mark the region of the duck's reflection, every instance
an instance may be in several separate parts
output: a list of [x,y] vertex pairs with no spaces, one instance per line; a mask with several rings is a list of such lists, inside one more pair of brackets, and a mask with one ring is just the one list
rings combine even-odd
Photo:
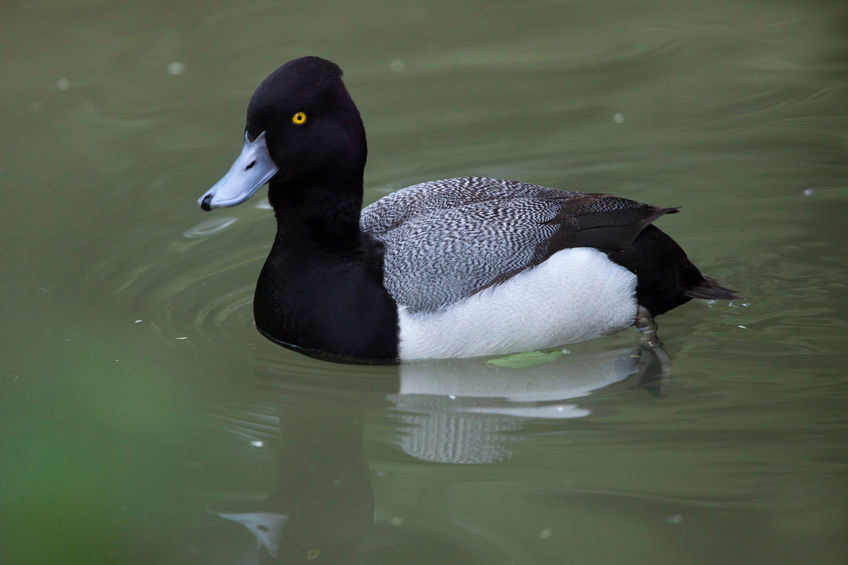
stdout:
[[374,500],[367,464],[362,453],[362,408],[348,396],[332,396],[319,399],[299,396],[282,399],[279,414],[279,440],[276,444],[278,463],[276,489],[265,500],[249,509],[218,509],[214,512],[222,518],[241,524],[255,537],[258,551],[257,563],[351,563],[358,546],[370,528],[374,512]]
[[401,433],[385,433],[408,455],[427,462],[487,464],[508,459],[523,422],[530,418],[577,418],[590,413],[575,400],[592,391],[629,378],[643,380],[652,365],[631,348],[576,355],[550,353],[539,358],[511,357],[495,360],[471,360],[412,364],[394,368],[357,369],[374,372],[366,378],[353,378],[341,368],[332,377],[301,376],[297,379],[276,370],[265,370],[261,376],[263,396],[275,399],[279,438],[251,434],[245,420],[268,421],[268,414],[228,414],[226,420],[241,423],[230,430],[252,443],[267,442],[276,450],[278,467],[273,492],[259,502],[213,509],[218,517],[241,525],[255,537],[259,563],[352,563],[391,550],[384,535],[371,535],[375,506],[370,470],[363,454],[363,420],[385,422],[386,399],[395,407],[390,413]]
[[458,360],[447,362],[410,364],[402,368],[399,394],[392,397],[407,428],[400,445],[405,452],[421,460],[448,463],[491,463],[510,457],[509,443],[526,418],[562,419],[583,417],[591,412],[573,401],[595,390],[638,374],[640,359],[637,349],[626,348],[587,355],[541,354],[520,355],[486,361],[474,360]]

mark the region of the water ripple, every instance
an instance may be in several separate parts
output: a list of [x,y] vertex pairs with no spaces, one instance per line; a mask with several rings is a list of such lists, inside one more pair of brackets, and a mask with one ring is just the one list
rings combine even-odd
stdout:
[[[127,312],[128,323],[144,323],[157,336],[174,348],[187,344],[219,350],[222,345],[241,350],[247,349],[245,342],[260,339],[253,328],[252,299],[255,280],[267,251],[264,245],[246,243],[233,229],[236,217],[220,217],[201,222],[178,234],[151,234],[139,237],[135,242],[122,242],[109,259],[102,261],[95,274],[109,281],[116,303]],[[215,237],[226,230],[229,237]]]

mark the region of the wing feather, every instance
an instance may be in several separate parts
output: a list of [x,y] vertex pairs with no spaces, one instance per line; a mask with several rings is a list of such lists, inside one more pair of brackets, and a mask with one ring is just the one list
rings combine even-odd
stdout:
[[518,273],[541,263],[558,250],[570,247],[593,247],[612,252],[629,246],[643,229],[661,215],[676,212],[676,208],[658,208],[622,198],[596,194],[561,191],[514,181],[472,177],[430,182],[412,186],[389,195],[363,210],[360,224],[365,231],[384,245],[384,284],[398,304],[414,312],[439,310],[489,286],[503,282]]

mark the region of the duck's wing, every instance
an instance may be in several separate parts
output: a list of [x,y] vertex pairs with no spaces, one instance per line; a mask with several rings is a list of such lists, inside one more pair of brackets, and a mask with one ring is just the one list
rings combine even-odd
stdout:
[[541,263],[558,250],[571,247],[591,247],[609,251],[626,248],[646,226],[659,216],[677,209],[659,208],[612,196],[575,192],[565,192],[519,182],[481,178],[464,178],[429,182],[407,188],[387,196],[363,210],[361,223],[362,229],[384,245],[384,284],[398,304],[414,312],[439,310],[485,288],[505,281],[521,271]]

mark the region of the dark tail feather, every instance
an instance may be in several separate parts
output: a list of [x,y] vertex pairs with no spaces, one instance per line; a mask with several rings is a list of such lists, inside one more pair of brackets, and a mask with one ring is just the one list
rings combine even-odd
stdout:
[[716,280],[709,277],[704,277],[704,280],[696,286],[686,289],[683,293],[686,297],[701,299],[726,299],[730,300],[739,298],[735,290],[729,289],[721,286]]

